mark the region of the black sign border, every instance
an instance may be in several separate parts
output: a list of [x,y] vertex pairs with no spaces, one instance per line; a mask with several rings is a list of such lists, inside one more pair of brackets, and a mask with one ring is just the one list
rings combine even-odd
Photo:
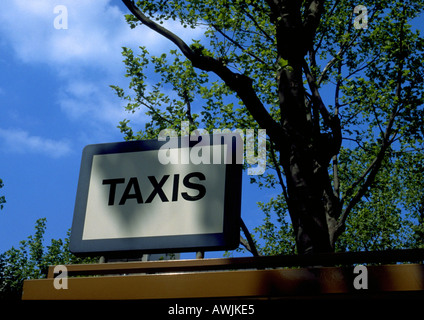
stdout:
[[[70,243],[70,250],[74,255],[87,256],[101,255],[111,257],[126,257],[139,256],[143,253],[161,253],[207,251],[228,250],[236,249],[239,245],[240,237],[242,164],[236,164],[236,152],[243,152],[243,143],[239,134],[218,134],[220,138],[216,139],[217,134],[209,135],[210,146],[218,139],[223,145],[228,139],[228,135],[232,135],[232,163],[226,165],[224,208],[224,224],[222,233],[166,236],[86,240],[82,238],[84,226],[92,166],[92,162],[94,155],[122,153],[144,151],[158,150],[171,139],[178,139],[178,145],[181,146],[182,139],[186,139],[183,144],[193,147],[199,141],[189,141],[188,137],[169,138],[165,141],[153,140],[144,140],[87,145],[83,150],[71,232]],[[229,145],[226,150],[229,151]]]

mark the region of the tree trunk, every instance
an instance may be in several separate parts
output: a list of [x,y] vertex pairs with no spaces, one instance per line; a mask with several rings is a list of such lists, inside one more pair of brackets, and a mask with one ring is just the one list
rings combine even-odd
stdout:
[[281,125],[285,135],[284,142],[280,144],[280,160],[285,172],[288,197],[288,207],[294,230],[298,252],[300,254],[334,251],[334,242],[329,229],[328,222],[333,222],[333,217],[337,217],[338,213],[334,205],[335,201],[328,172],[328,165],[332,155],[330,137],[320,132],[319,123],[319,114],[317,105],[306,103],[302,72],[302,59],[298,59],[300,55],[291,53],[281,57],[285,62],[285,67],[281,69],[278,76],[279,84],[279,95],[281,115]]
[[295,145],[292,149],[289,155],[285,155],[286,151],[280,151],[280,157],[289,158],[289,163],[284,166],[287,184],[288,202],[288,207],[294,230],[297,248],[299,254],[303,254],[334,251],[333,230],[331,217],[336,215],[334,204],[327,199],[324,187],[325,183],[322,178],[325,175],[322,168],[314,168],[314,160],[313,155],[309,152],[302,150],[304,152],[295,152],[299,145]]

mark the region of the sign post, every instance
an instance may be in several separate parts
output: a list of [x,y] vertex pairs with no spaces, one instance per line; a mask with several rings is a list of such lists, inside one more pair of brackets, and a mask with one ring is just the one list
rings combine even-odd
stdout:
[[90,145],[85,147],[83,153],[71,234],[70,251],[76,254],[89,255],[127,256],[133,253],[174,252],[235,249],[239,243],[241,191],[241,176],[242,166],[239,155],[243,153],[243,141],[238,134],[221,134],[217,135],[198,136],[196,141],[191,141],[192,137],[169,138],[164,141],[152,140]]

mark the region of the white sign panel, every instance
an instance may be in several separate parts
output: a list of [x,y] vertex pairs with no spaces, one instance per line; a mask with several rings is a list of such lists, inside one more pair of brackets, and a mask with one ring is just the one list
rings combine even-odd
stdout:
[[[240,204],[241,190],[241,164],[228,163],[235,151],[237,142],[230,142],[216,138],[200,150],[195,147],[193,142],[185,148],[178,147],[166,150],[167,142],[152,140],[93,145],[84,148],[71,237],[71,251],[86,254],[129,251],[147,252],[156,251],[168,252],[175,251],[216,250],[233,248],[238,245],[239,237]],[[194,164],[189,161],[178,161],[193,152],[206,154],[216,161]],[[163,164],[159,155],[168,155],[169,164]],[[180,146],[181,138],[173,138]],[[218,154],[221,161],[217,162]]]

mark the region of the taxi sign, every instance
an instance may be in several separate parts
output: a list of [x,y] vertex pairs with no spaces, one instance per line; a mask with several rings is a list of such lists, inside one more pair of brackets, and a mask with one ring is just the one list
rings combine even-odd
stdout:
[[70,251],[76,254],[129,254],[133,252],[171,252],[221,250],[235,249],[239,243],[241,192],[241,178],[242,166],[239,155],[243,150],[243,141],[238,134],[204,135],[194,141],[188,137],[169,138],[163,141],[155,140],[135,141],[88,145],[83,151],[71,234]]

